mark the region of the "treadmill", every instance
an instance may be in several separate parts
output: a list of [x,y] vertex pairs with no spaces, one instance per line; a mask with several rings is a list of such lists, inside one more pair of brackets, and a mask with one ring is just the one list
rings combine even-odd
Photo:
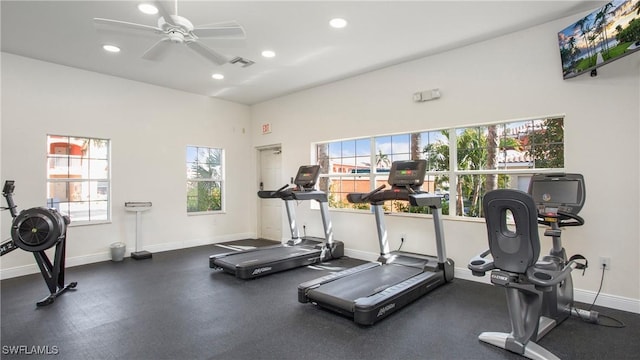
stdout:
[[[215,269],[221,269],[242,279],[250,279],[282,271],[326,261],[342,257],[344,253],[344,246],[342,242],[333,240],[333,231],[328,210],[328,198],[326,193],[313,189],[319,177],[320,167],[316,165],[300,166],[294,182],[296,188],[290,188],[288,184],[275,191],[258,191],[258,197],[265,199],[280,199],[285,201],[290,230],[292,238],[285,243],[277,245],[213,255],[209,256],[209,267]],[[311,237],[300,238],[296,219],[294,203],[298,201],[313,201],[319,202],[324,232],[324,239]]]
[[[381,254],[377,261],[365,264],[303,283],[298,286],[298,300],[302,303],[310,302],[322,307],[350,317],[357,323],[363,325],[371,325],[405,306],[434,289],[452,280],[454,276],[454,262],[446,257],[441,212],[441,196],[420,191],[426,172],[426,160],[393,161],[388,181],[392,188],[385,191],[383,185],[369,193],[352,193],[348,195],[348,200],[353,203],[369,202],[372,206],[376,221]],[[390,252],[384,220],[383,203],[389,200],[405,200],[414,206],[427,206],[432,210],[435,229],[435,239],[437,247],[437,257],[398,251]]]

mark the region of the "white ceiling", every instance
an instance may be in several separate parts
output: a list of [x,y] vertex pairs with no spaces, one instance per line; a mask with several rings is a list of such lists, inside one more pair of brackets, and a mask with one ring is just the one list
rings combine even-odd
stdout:
[[[596,8],[606,1],[303,1],[178,1],[178,14],[189,19],[195,26],[234,20],[244,27],[247,38],[243,40],[203,39],[206,45],[231,58],[237,56],[255,61],[254,65],[244,68],[236,64],[214,65],[180,44],[173,45],[169,54],[161,61],[142,60],[143,53],[159,39],[159,35],[142,36],[95,27],[93,18],[98,17],[156,26],[159,15],[146,15],[137,10],[138,1],[1,1],[1,50],[5,52],[143,82],[246,104],[252,104],[311,87],[477,42]],[[332,29],[327,22],[334,17],[344,17],[350,23],[345,29]],[[123,50],[117,54],[106,53],[101,47],[105,42],[117,45]],[[266,48],[276,52],[276,57],[268,59],[260,55]],[[167,10],[174,10],[174,1],[162,1]],[[213,73],[225,74],[224,80],[211,79]]]

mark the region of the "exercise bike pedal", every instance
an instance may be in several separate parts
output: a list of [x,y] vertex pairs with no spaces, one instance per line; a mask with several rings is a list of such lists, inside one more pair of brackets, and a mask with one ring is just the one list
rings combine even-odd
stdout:
[[[576,269],[583,270],[582,276],[583,275],[584,277],[585,272],[588,267],[588,260],[583,256],[579,254],[575,254],[569,258],[569,262],[574,261],[576,265]],[[582,263],[575,260],[584,260],[584,263]]]

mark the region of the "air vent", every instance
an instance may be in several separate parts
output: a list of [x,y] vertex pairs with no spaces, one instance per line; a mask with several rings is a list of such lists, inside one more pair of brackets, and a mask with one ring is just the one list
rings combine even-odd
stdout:
[[243,67],[247,67],[253,65],[255,62],[251,60],[240,57],[236,57],[228,61],[232,64],[239,64]]

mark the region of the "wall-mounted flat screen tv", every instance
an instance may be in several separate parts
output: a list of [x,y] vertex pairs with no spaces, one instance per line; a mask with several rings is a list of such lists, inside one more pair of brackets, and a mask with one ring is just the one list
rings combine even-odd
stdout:
[[596,74],[595,69],[619,58],[633,53],[640,50],[640,0],[614,0],[595,10],[558,33],[558,38],[563,71],[563,78],[568,79],[586,73]]

